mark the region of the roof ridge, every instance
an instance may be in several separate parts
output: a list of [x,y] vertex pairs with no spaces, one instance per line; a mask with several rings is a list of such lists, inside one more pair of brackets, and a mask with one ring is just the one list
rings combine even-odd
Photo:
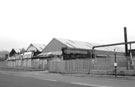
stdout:
[[61,38],[54,38],[56,39],[67,40],[72,42],[73,41],[81,42],[90,43],[90,42],[77,40],[69,39],[67,39],[63,38],[65,39]]

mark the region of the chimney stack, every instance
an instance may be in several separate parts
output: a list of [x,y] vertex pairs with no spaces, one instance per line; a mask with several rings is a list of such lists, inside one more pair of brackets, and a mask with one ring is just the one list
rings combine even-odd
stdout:
[[[124,39],[125,43],[128,42],[127,39],[127,30],[125,26],[124,29]],[[128,53],[128,44],[125,44],[125,54],[127,57]]]

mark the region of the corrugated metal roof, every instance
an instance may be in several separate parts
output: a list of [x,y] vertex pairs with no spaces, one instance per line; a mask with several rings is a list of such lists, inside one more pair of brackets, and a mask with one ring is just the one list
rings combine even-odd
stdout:
[[38,44],[32,43],[32,45],[36,47],[39,51],[42,51],[45,47],[45,45],[43,44]]
[[[54,38],[67,46],[65,45],[70,48],[79,48],[79,49],[92,49],[93,46],[97,46],[102,44],[96,44],[96,43],[89,43],[90,42],[76,41],[76,40],[68,40],[68,39]],[[98,50],[104,50],[104,51],[114,51],[114,49],[116,49],[116,51],[119,51],[119,52],[124,52],[122,51],[121,47],[118,46],[116,47],[116,46],[113,47],[113,46],[112,47],[101,47],[101,48],[97,48]],[[119,48],[119,49],[118,48]],[[117,49],[118,49],[118,50]]]
[[57,40],[66,45],[67,47],[74,48],[87,49],[93,49],[91,48],[95,45],[88,42],[77,41],[73,40],[64,39],[58,38],[54,38]]

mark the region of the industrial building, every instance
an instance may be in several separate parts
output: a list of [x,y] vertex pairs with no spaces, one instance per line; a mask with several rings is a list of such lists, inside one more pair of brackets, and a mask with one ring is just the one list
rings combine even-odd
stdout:
[[[92,52],[92,47],[97,45],[98,44],[86,42],[80,41],[71,40],[58,38],[53,38],[48,45],[44,48],[42,53],[39,55],[44,55],[44,56],[48,54],[52,54],[59,55],[61,56],[62,54],[63,59],[71,59],[82,58],[80,59],[89,58],[93,58],[91,57],[95,55],[93,54],[95,54],[96,57],[104,58],[102,57],[106,58],[114,55],[114,48],[109,47],[101,48],[97,50],[94,51],[96,52],[94,53]],[[124,56],[124,52],[117,52],[117,55],[119,56],[121,56],[119,55]]]

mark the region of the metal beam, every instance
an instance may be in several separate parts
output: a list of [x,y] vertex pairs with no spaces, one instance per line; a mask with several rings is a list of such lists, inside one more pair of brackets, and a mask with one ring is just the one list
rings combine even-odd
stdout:
[[101,45],[95,46],[94,45],[92,49],[100,47],[104,47],[117,45],[130,44],[135,43],[135,41],[131,41],[129,42],[124,42],[111,44]]

